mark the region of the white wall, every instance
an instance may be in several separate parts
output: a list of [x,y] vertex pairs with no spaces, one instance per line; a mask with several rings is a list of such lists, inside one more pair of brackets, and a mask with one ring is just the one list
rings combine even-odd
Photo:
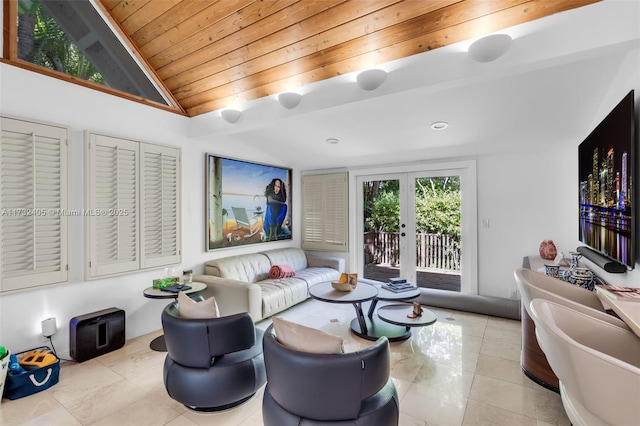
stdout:
[[[640,113],[640,49],[636,49],[628,55],[617,76],[612,82],[605,102],[602,106],[600,115],[591,122],[584,122],[583,136],[570,140],[543,141],[522,151],[478,157],[478,220],[489,218],[490,228],[483,228],[479,223],[479,254],[479,294],[501,297],[509,297],[509,288],[515,288],[513,270],[521,265],[523,256],[537,255],[540,242],[545,239],[553,239],[559,251],[567,253],[582,245],[578,239],[578,194],[578,146],[589,133],[631,89],[635,89],[636,121]],[[640,265],[636,262],[636,268],[624,274],[610,274],[584,260],[600,277],[613,284],[640,286]],[[636,242],[640,244],[640,226],[636,227]],[[640,200],[640,194],[636,185],[636,200]],[[636,128],[636,144],[639,136],[640,129]],[[640,147],[636,146],[636,152],[640,154]]]

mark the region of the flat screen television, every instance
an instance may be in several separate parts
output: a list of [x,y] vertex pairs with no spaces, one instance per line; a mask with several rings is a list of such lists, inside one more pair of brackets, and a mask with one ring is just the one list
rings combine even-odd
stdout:
[[608,272],[623,272],[627,269],[633,269],[635,265],[635,230],[634,219],[636,212],[634,192],[634,181],[636,170],[636,146],[634,103],[634,91],[632,90],[622,100],[597,126],[579,146],[579,240],[599,254],[622,264]]

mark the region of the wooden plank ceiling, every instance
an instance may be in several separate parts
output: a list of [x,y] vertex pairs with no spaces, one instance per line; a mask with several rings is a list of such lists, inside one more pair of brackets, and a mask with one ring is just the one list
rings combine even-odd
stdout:
[[590,4],[600,0],[271,0],[100,0],[104,9],[131,42],[132,47],[154,72],[183,111],[189,116],[195,116],[347,73],[365,69],[387,62],[477,37],[552,14]]

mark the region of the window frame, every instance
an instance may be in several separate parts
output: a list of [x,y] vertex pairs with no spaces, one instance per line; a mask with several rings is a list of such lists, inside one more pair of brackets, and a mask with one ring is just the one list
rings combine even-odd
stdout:
[[104,10],[104,6],[98,1],[92,3],[97,9],[98,13],[106,18],[106,23],[127,50],[132,53],[149,78],[153,80],[163,93],[170,105],[166,105],[138,96],[103,85],[85,80],[19,59],[17,51],[17,27],[18,5],[17,0],[3,0],[3,54],[0,58],[0,62],[78,85],[149,106],[186,116],[187,114],[169,90],[165,88],[164,84],[138,51],[133,44],[128,41],[127,37],[122,34],[118,27]]

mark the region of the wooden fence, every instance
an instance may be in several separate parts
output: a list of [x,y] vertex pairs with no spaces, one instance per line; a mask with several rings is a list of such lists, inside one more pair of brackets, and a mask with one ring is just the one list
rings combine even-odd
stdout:
[[[417,267],[460,271],[460,250],[457,246],[455,237],[450,235],[423,233],[416,234]],[[399,233],[385,232],[369,232],[364,234],[364,256],[365,264],[389,264],[394,266],[400,263]]]

